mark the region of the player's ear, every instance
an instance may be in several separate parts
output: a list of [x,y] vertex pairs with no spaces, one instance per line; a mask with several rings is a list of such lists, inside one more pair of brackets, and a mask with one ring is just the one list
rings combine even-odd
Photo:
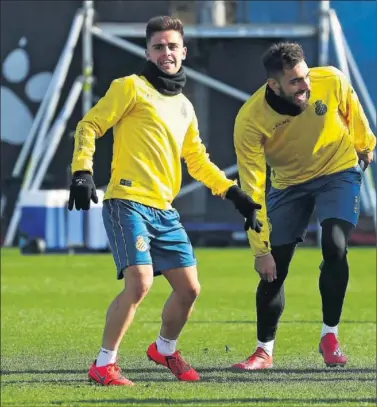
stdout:
[[273,78],[268,78],[267,83],[270,88],[276,93],[278,93],[280,88],[280,86],[277,80]]
[[148,61],[150,59],[148,50],[146,48],[145,51],[145,56]]
[[187,47],[183,47],[182,60],[185,60],[187,55]]

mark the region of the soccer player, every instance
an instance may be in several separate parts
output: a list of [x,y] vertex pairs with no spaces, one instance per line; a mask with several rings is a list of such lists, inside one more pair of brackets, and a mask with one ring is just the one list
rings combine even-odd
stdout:
[[327,366],[345,365],[348,358],[342,353],[338,340],[338,328],[349,275],[347,259],[347,241],[358,220],[362,174],[358,161],[362,161],[365,168],[372,160],[376,142],[355,91],[342,73],[334,67],[319,67],[308,69],[302,47],[295,43],[282,42],[271,46],[262,57],[268,79],[266,84],[256,91],[240,109],[235,122],[234,137],[241,187],[255,201],[265,206],[266,162],[271,168],[271,187],[268,194],[266,207],[257,213],[259,220],[270,227],[264,228],[259,235],[249,230],[248,237],[255,259],[254,267],[260,276],[256,297],[257,321],[257,346],[255,352],[243,362],[232,365],[237,370],[258,370],[272,367],[274,342],[279,319],[284,309],[284,281],[287,276],[290,262],[298,243],[304,240],[309,220],[315,206],[322,230],[321,244],[323,260],[320,266],[319,288],[322,301],[323,326],[320,337],[319,350]]
[[103,205],[103,219],[117,271],[117,279],[124,280],[125,287],[108,308],[100,352],[88,371],[88,379],[103,385],[134,385],[131,381],[124,377],[116,362],[117,352],[122,339],[134,318],[137,308],[152,286],[154,275],[162,274],[172,286],[172,292],[162,311],[162,324],[159,336],[147,349],[147,357],[156,363],[167,367],[181,381],[199,381],[199,374],[185,362],[176,348],[177,339],[189,316],[200,290],[194,253],[188,237],[172,204],[179,191],[181,183],[181,158],[185,159],[190,175],[211,189],[213,194],[230,200],[245,219],[245,229],[250,228],[260,233],[261,226],[256,219],[256,212],[260,207],[216,166],[211,162],[199,135],[198,125],[193,106],[182,93],[186,80],[185,72],[181,65],[187,51],[183,41],[183,26],[179,19],[163,16],[151,18],[146,27],[146,63],[140,75],[135,74],[114,80],[104,97],[84,116],[77,126],[72,164],[73,177],[70,189],[69,209],[89,210],[91,200],[98,202],[93,176],[93,156],[95,149],[95,139],[101,137],[108,129],[113,127],[114,139],[111,178],[105,194]]

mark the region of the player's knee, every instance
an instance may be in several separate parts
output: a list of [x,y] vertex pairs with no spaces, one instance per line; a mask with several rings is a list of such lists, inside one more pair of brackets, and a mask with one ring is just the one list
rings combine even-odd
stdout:
[[323,257],[324,261],[332,262],[341,260],[345,257],[346,253],[346,244],[344,236],[336,230],[336,225],[334,228],[334,233],[338,236],[332,236],[330,235],[323,239],[322,249]]
[[283,278],[278,278],[272,282],[268,282],[264,280],[260,280],[258,287],[258,292],[263,296],[267,298],[271,299],[278,295],[283,286],[284,282]]
[[322,224],[322,249],[323,257],[324,261],[331,262],[343,260],[347,253],[347,244],[349,232],[352,230],[353,226],[348,222],[336,219],[327,219]]
[[125,274],[125,291],[128,296],[132,297],[133,303],[138,303],[142,301],[144,297],[148,294],[153,282],[153,271],[149,272],[147,269],[147,266],[130,266]]
[[273,246],[271,252],[276,264],[277,278],[273,283],[274,284],[269,283],[266,285],[271,285],[274,287],[271,287],[274,291],[279,290],[280,286],[284,283],[288,273],[290,263],[294,253],[296,245],[296,243],[292,243],[279,246]]
[[135,302],[140,302],[148,293],[151,287],[152,283],[148,281],[140,281],[136,284],[134,284],[133,289],[133,295]]
[[201,283],[197,282],[194,284],[192,284],[182,289],[177,293],[181,302],[188,304],[193,304],[199,295],[201,289],[200,284]]

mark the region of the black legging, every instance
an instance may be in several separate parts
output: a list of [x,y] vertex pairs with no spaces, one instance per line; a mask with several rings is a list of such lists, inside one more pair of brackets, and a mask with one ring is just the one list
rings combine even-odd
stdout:
[[[326,219],[322,224],[322,247],[323,261],[320,267],[321,271],[319,281],[319,287],[322,299],[323,322],[330,326],[338,325],[340,318],[345,294],[348,282],[349,275],[349,271],[346,254],[347,254],[347,244],[350,233],[354,226],[348,222],[338,219]],[[257,336],[259,341],[266,342],[274,339],[275,337],[279,319],[284,309],[285,302],[284,289],[284,281],[288,274],[289,266],[297,243],[286,244],[288,245],[273,246],[271,252],[276,264],[277,272],[277,279],[270,283],[261,279],[257,289],[256,301],[257,311]]]

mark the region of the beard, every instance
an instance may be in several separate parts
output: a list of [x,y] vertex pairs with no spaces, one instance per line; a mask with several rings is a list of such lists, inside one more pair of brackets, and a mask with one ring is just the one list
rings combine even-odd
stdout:
[[[279,96],[286,100],[288,102],[298,107],[303,111],[308,107],[308,103],[310,98],[310,90],[298,92],[292,95],[293,94],[286,94],[281,88],[280,90],[280,94]],[[296,97],[303,94],[306,94],[306,99],[304,100],[297,100]]]

